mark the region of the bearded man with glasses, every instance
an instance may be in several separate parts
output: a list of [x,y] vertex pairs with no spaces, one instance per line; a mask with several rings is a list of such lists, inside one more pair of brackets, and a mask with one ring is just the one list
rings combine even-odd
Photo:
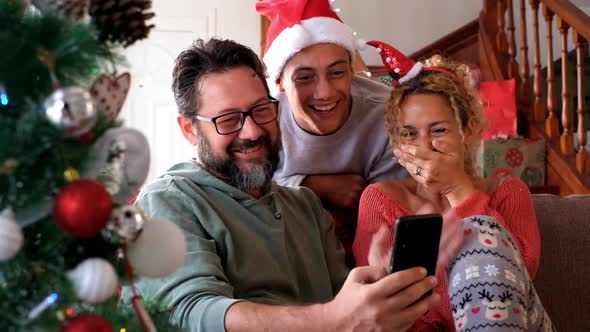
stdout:
[[435,279],[426,277],[426,272],[418,268],[390,274],[383,267],[367,266],[348,270],[344,261],[344,250],[334,231],[334,224],[317,196],[310,189],[279,186],[271,180],[279,162],[280,133],[277,120],[278,102],[270,97],[263,65],[252,50],[233,41],[213,39],[206,42],[200,40],[177,57],[173,73],[173,90],[179,113],[177,121],[184,136],[196,149],[197,158],[173,166],[168,172],[143,188],[135,202],[151,217],[168,219],[179,225],[185,234],[188,248],[184,266],[171,275],[158,279],[141,279],[137,285],[146,301],[154,299],[163,303],[172,315],[172,322],[192,331],[336,331],[369,330],[403,331],[438,302],[436,295],[426,300],[415,302],[426,292],[433,288]]
[[[241,135],[237,134],[238,140],[226,146],[226,157],[224,158],[215,155],[212,146],[206,138],[196,141],[198,158],[198,162],[211,172],[224,177],[229,184],[243,191],[250,193],[259,193],[266,189],[278,164],[279,156],[280,139],[276,138],[271,143],[270,132],[264,132],[253,140],[249,138],[239,139]],[[261,128],[270,123],[276,127],[278,107],[278,101],[271,97],[266,97],[256,101],[250,110],[243,112],[238,109],[224,109],[221,115],[210,117],[195,115],[194,120],[209,122],[213,124],[217,133],[226,137],[241,132],[248,117]],[[189,132],[183,131],[184,135],[191,141],[194,137],[192,132],[193,122],[189,128],[185,117],[179,116],[178,120],[182,129],[186,128]],[[250,166],[239,167],[239,158],[250,160]],[[266,152],[266,160],[261,156]]]

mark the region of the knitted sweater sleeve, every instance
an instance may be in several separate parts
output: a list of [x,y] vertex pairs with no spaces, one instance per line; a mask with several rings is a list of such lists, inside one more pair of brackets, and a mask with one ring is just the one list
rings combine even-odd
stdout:
[[493,217],[505,226],[518,243],[521,255],[529,273],[532,279],[535,275],[539,266],[540,254],[540,236],[535,212],[531,194],[526,184],[517,178],[511,178],[497,188],[495,193],[491,196],[486,193],[475,191],[459,205],[455,207],[455,212],[460,219],[475,215],[487,215]]
[[383,226],[388,227],[392,231],[387,233],[387,243],[390,248],[393,242],[393,229],[395,221],[402,212],[397,203],[386,194],[374,185],[369,185],[363,192],[360,199],[356,234],[353,244],[353,250],[356,266],[363,266],[368,265],[368,257],[369,249],[373,235]]

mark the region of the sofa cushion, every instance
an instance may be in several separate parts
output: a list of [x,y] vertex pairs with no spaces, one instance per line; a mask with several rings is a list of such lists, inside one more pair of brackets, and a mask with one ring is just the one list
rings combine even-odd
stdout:
[[537,216],[541,235],[541,243],[542,249],[540,267],[534,282],[535,286],[544,305],[558,331],[590,331],[590,316],[588,312],[590,305],[590,244],[590,195],[580,195],[570,196],[566,198],[552,195],[542,194],[533,196]]

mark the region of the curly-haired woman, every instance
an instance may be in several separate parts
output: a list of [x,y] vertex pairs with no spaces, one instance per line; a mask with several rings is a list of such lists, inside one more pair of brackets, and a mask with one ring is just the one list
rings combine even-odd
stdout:
[[[368,186],[361,195],[357,229],[353,249],[357,265],[369,265],[368,250],[374,235],[384,233],[386,245],[391,248],[394,236],[394,223],[401,216],[419,213],[425,205],[440,213],[451,211],[456,217],[445,221],[440,254],[451,262],[436,273],[438,283],[434,291],[442,297],[439,306],[414,324],[411,331],[452,331],[509,330],[534,331],[553,328],[537,296],[531,281],[537,270],[540,256],[540,238],[531,195],[525,183],[513,177],[477,177],[474,167],[474,153],[484,124],[480,101],[470,88],[468,67],[436,56],[428,60],[425,64],[415,63],[390,46],[379,42],[369,42],[378,47],[385,64],[390,70],[395,88],[392,92],[385,115],[385,124],[396,156],[412,176],[406,180],[378,183]],[[386,227],[388,232],[379,232]]]

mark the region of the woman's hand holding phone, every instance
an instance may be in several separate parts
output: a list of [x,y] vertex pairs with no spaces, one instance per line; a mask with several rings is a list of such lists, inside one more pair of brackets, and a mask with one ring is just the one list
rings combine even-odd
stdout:
[[[443,223],[438,253],[437,270],[446,271],[448,264],[461,248],[463,244],[463,229],[460,217],[451,209],[443,213]],[[374,266],[380,266],[389,269],[393,248],[393,237],[389,228],[383,225],[374,235],[371,244],[368,256],[369,265]],[[427,214],[434,213],[434,209],[431,205],[426,205],[415,213],[417,214]]]

